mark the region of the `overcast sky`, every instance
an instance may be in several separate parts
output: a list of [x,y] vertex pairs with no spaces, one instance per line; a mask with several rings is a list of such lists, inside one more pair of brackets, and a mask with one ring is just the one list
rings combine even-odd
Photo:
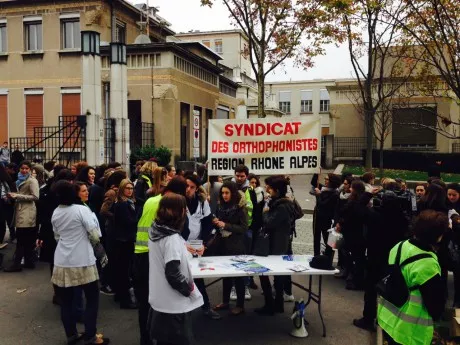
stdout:
[[[206,31],[215,30],[222,30],[234,28],[231,23],[228,12],[220,0],[216,0],[213,8],[203,7],[200,4],[200,0],[149,0],[149,5],[160,8],[158,14],[172,24],[171,27],[176,33],[194,30]],[[326,48],[326,55],[315,58],[315,66],[308,70],[299,69],[294,67],[292,63],[288,62],[285,67],[278,68],[266,81],[275,81],[324,79],[347,78],[353,77],[351,64],[349,60],[348,52],[346,46],[336,47],[332,45]],[[139,3],[146,2],[146,0],[128,0],[134,3]]]

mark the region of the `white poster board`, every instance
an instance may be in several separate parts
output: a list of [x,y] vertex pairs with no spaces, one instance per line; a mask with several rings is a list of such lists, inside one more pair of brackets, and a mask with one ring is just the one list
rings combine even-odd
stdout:
[[313,115],[300,118],[293,118],[289,117],[281,118],[233,120],[209,120],[209,137],[208,150],[209,154],[208,171],[209,175],[233,175],[235,167],[240,164],[246,165],[252,173],[260,175],[272,175],[279,174],[286,175],[319,173],[320,169],[321,147],[321,119],[319,115]]

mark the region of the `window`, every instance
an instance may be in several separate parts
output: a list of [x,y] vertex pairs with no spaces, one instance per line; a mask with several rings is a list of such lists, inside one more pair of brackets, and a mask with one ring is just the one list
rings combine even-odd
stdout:
[[[430,107],[399,108],[394,108],[393,111],[392,134],[392,146],[395,148],[436,148],[436,132],[430,129],[429,127],[434,128],[436,125],[438,112],[436,107]],[[418,123],[425,127],[418,127],[409,124],[412,123]]]
[[0,20],[0,53],[6,53],[7,51],[7,32],[6,21],[4,21]]
[[282,112],[286,113],[290,113],[291,111],[291,91],[280,91],[279,94],[279,108]]
[[25,108],[26,116],[25,126],[26,128],[26,136],[33,138],[34,136],[34,128],[43,126],[43,89],[25,89],[24,93],[25,97],[26,110]]
[[320,112],[329,112],[330,106],[330,101],[329,94],[327,90],[323,89],[324,90],[320,90]]
[[222,40],[215,40],[215,52],[218,53],[223,53]]
[[208,40],[204,40],[202,41],[203,45],[204,45],[209,48],[210,48],[210,41]]
[[25,44],[25,51],[38,51],[43,49],[42,34],[42,23],[41,19],[38,20],[26,18],[28,19],[24,19]]
[[80,22],[79,18],[75,19],[62,19],[61,24],[62,49],[76,49],[80,48],[81,44],[80,43],[81,39],[80,32]]
[[312,108],[312,93],[314,93],[310,90],[301,90],[301,113],[310,113],[313,111]]
[[124,43],[126,43],[126,24],[122,22],[118,21],[117,21],[116,25],[115,36],[115,42]]

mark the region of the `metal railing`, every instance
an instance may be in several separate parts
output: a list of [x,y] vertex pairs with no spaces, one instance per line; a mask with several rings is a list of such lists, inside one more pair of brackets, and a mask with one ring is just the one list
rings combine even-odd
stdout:
[[[362,152],[366,147],[366,137],[334,137],[334,157],[362,157]],[[373,147],[374,149],[376,146],[376,141],[374,138]]]
[[148,145],[153,145],[154,143],[154,124],[152,123],[142,122],[142,147],[144,147]]
[[460,143],[453,143],[452,146],[452,153],[460,153]]
[[115,161],[115,130],[116,120],[111,118],[107,119],[104,119],[104,159],[105,163],[109,163]]
[[86,115],[76,115],[74,116],[59,116],[59,126],[42,126],[33,128],[33,136],[10,138],[10,146],[14,148],[18,147],[26,159],[36,161],[43,162],[55,160],[67,166],[76,162],[86,159]]

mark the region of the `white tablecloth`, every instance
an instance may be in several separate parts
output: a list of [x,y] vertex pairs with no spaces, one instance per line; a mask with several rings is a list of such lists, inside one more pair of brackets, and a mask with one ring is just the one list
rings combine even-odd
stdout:
[[[192,274],[194,278],[221,278],[230,277],[253,276],[264,275],[268,276],[279,275],[333,275],[334,273],[338,273],[338,270],[321,270],[309,267],[309,260],[312,256],[295,256],[295,261],[289,261],[283,260],[282,256],[274,255],[266,257],[255,256],[255,262],[271,270],[263,273],[244,272],[231,265],[237,262],[231,260],[233,256],[206,257],[198,258],[194,258],[191,260]],[[308,270],[301,272],[294,272],[288,268],[298,265],[307,266]],[[200,267],[200,261],[203,267]]]

